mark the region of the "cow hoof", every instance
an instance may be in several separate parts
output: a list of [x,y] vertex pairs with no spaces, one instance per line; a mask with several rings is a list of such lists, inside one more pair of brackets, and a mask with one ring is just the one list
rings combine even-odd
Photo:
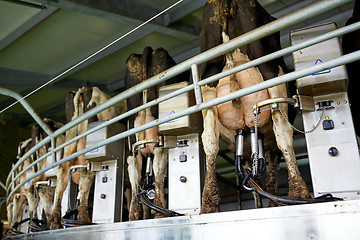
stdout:
[[130,213],[129,216],[129,221],[141,220],[139,219],[141,219],[141,212],[132,212],[134,213]]
[[220,212],[220,196],[219,191],[216,180],[216,176],[214,173],[213,176],[215,175],[215,177],[211,177],[210,174],[207,173],[205,181],[205,184],[202,197],[202,204],[200,213],[202,214],[209,213]]
[[51,216],[50,223],[50,230],[58,229],[62,228],[61,224],[60,223],[61,218],[61,214],[60,210],[56,209],[53,210],[53,215]]
[[310,198],[310,194],[306,185],[305,181],[302,179],[295,181],[290,180],[289,183],[289,192],[288,194],[289,198],[294,199],[301,199],[303,200],[308,199]]
[[78,211],[78,218],[79,216],[78,220],[81,222],[86,222],[91,223],[91,221],[88,210],[88,206],[79,206],[77,207]]
[[59,223],[51,223],[50,226],[50,230],[52,230],[61,229],[62,227],[63,226]]
[[162,214],[158,212],[155,212],[154,215],[155,220],[156,219],[160,218],[164,218],[165,216]]
[[270,200],[268,204],[268,207],[277,207],[278,205],[278,204],[271,200]]

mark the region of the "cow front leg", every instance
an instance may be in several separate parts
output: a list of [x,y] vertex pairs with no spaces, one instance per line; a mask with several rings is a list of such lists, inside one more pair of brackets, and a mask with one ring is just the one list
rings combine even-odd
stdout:
[[[167,167],[168,159],[168,153],[167,149],[157,148],[155,148],[154,151],[153,170],[155,177],[155,193],[154,204],[161,207],[166,209],[167,207],[167,202],[165,197],[164,180],[165,175]],[[161,213],[155,212],[155,218],[159,218],[164,216]]]
[[131,186],[131,199],[129,211],[129,220],[131,221],[136,220],[140,220],[141,218],[142,213],[142,209],[141,205],[136,196],[138,192],[139,187],[139,183],[141,179],[142,158],[141,154],[137,153],[136,157],[132,156],[132,155],[127,158],[129,178]]
[[92,185],[94,181],[94,177],[93,173],[83,168],[81,168],[78,170],[80,174],[79,186],[78,184],[79,192],[79,204],[77,208],[78,212],[78,217],[79,221],[91,223],[91,221],[88,210],[88,202],[90,190]]

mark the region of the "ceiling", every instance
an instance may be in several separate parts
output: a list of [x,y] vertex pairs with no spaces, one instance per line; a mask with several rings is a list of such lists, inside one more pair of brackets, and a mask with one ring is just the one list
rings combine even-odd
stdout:
[[[0,0],[0,22],[5,24],[0,24],[0,86],[15,91],[24,96],[46,83],[50,80],[87,58],[176,2],[177,0],[166,1],[158,0],[108,0],[104,1],[84,0],[74,0],[70,1],[62,0]],[[165,47],[178,63],[199,53],[199,35],[202,17],[202,9],[206,0],[183,0],[181,3],[142,27],[113,44],[52,82],[44,88],[32,94],[27,99],[36,112],[43,117],[48,117],[60,121],[64,121],[65,98],[68,91],[75,90],[80,87],[96,85],[112,95],[121,91],[124,86],[125,62],[130,53],[141,53],[145,46]],[[278,18],[316,1],[302,0],[261,0],[260,3],[274,16]],[[353,2],[293,28],[299,28],[322,22],[334,21],[341,26],[350,15],[352,11]],[[34,122],[19,103],[1,113],[0,119],[25,123]],[[15,101],[8,97],[0,96],[0,111]],[[288,36],[289,30],[282,32],[281,41],[284,46],[289,44]]]
[[[47,86],[31,94],[27,99],[30,104],[41,117],[47,117],[61,122],[65,122],[65,100],[67,93],[83,86],[96,86],[113,96],[124,89],[125,62],[130,53],[141,53],[146,45],[155,48],[164,47],[176,61],[180,62],[200,53],[199,38],[203,7],[207,0],[184,0],[173,8],[130,34],[124,35],[163,10],[177,2],[177,0],[104,0],[100,1],[90,0],[0,0],[0,60],[0,86],[14,91],[24,96],[34,91],[44,84],[50,82]],[[0,171],[0,181],[4,181],[11,166],[11,162],[16,154],[16,145],[27,137],[25,131],[19,128],[35,122],[19,103],[2,111],[16,100],[0,95],[0,161],[3,167]],[[282,47],[289,46],[289,34],[291,30],[327,22],[335,22],[342,27],[352,13],[353,2],[313,19],[301,23],[281,32]],[[273,17],[279,18],[315,2],[310,0],[258,0]],[[234,178],[233,167],[225,161],[217,163],[220,175],[227,179]],[[304,137],[296,135],[294,145],[298,154],[306,152]],[[288,68],[292,69],[292,56],[285,56]],[[302,124],[298,117],[297,124]],[[108,45],[121,37],[121,39]],[[104,50],[98,51],[106,46]]]

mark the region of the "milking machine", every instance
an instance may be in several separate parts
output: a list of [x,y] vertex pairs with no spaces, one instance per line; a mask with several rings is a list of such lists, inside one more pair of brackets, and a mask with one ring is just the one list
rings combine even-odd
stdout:
[[[145,186],[147,189],[138,195],[141,202],[147,205],[151,208],[167,216],[188,215],[200,214],[201,204],[201,195],[204,179],[204,155],[200,135],[202,128],[201,112],[193,114],[176,119],[160,125],[158,129],[160,136],[155,147],[168,149],[168,175],[166,185],[168,185],[168,209],[164,209],[154,205],[151,201],[154,197],[154,187],[152,181],[153,174],[151,168],[151,160],[153,156],[149,154],[147,158],[147,162],[145,178],[146,181]],[[194,92],[187,92],[159,104],[159,119],[179,111],[184,110],[195,103]],[[159,89],[159,97],[163,96],[188,85],[187,81],[175,84],[164,86]],[[136,147],[142,144],[137,142]]]
[[[285,119],[285,115],[280,108],[279,103],[293,104],[302,114],[304,131],[299,131],[305,134],[314,195],[315,199],[305,200],[284,199],[269,194],[262,190],[255,180],[259,177],[258,162],[254,157],[252,171],[243,168],[244,161],[242,155],[244,131],[238,130],[236,138],[237,145],[236,156],[236,172],[244,180],[243,184],[245,188],[255,191],[281,204],[298,204],[325,201],[358,199],[360,195],[360,162],[359,153],[347,92],[348,78],[344,65],[330,69],[301,78],[296,80],[297,90],[297,95],[292,98],[285,98],[271,99],[258,103],[254,106],[255,122],[262,106],[269,105],[275,111],[280,111]],[[293,53],[295,71],[302,69],[342,56],[339,38],[334,38],[300,50]],[[296,45],[309,39],[336,29],[335,23],[330,23],[293,31],[290,35],[292,44]],[[262,151],[260,147],[258,152]]]

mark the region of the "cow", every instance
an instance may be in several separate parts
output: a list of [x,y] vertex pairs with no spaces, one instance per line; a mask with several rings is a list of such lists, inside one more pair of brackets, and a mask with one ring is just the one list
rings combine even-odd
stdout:
[[[50,227],[49,222],[50,224],[51,212],[53,203],[54,193],[55,188],[46,186],[36,186],[36,183],[40,181],[46,181],[50,179],[43,173],[32,180],[30,186],[27,190],[27,196],[31,221],[33,218],[37,219],[38,217],[36,210],[38,203],[37,195],[38,196],[42,207],[44,211],[48,228]],[[46,137],[47,137],[47,133],[36,123],[32,128],[31,133],[32,143],[32,147],[34,147]],[[49,143],[36,150],[34,160],[38,159],[42,156],[46,154],[51,148],[51,144]],[[45,118],[44,121],[49,127],[52,132],[56,131],[58,129],[64,125],[47,118]],[[34,171],[39,171],[43,169],[48,166],[48,162],[45,159],[36,165]],[[57,147],[64,143],[66,137],[62,134],[55,138],[55,147]],[[62,150],[60,150],[60,154],[55,155],[61,158],[62,156]]]
[[[360,117],[359,113],[360,109],[360,103],[357,98],[357,83],[356,85],[358,75],[358,71],[360,68],[360,61],[356,61],[346,65],[349,81],[348,90],[348,94],[349,100],[351,104],[351,110],[356,134],[358,137],[358,141],[359,143],[360,131]],[[347,34],[342,37],[342,43],[343,53],[346,54],[359,50],[360,50],[360,30],[358,30]],[[346,23],[346,26],[356,22],[360,21],[360,1],[356,0],[355,3],[353,13]]]
[[[29,208],[29,212],[31,224],[35,224],[31,221],[35,218],[36,220],[38,216],[36,210],[39,202],[37,197],[39,197],[47,220],[50,219],[51,210],[53,199],[54,189],[49,187],[37,187],[36,183],[40,181],[44,181],[48,180],[44,173],[32,179],[32,180],[20,188],[20,193],[16,194],[13,202],[8,205],[8,214],[9,226],[13,223],[18,222],[21,218],[23,206],[27,201]],[[31,137],[25,141],[20,143],[18,149],[18,155],[16,159],[18,160],[27,152],[47,136],[44,130],[36,123],[31,130]],[[36,151],[25,160],[19,167],[15,173],[19,173],[33,162],[48,152],[50,146],[50,142]],[[31,170],[22,176],[15,182],[18,184],[37,171],[39,171],[47,166],[47,161],[43,160],[30,169]],[[45,118],[44,121],[52,131],[54,131],[63,125],[61,124]],[[64,136],[61,135],[55,139],[55,147],[61,145],[64,141]]]
[[[216,181],[215,162],[219,148],[218,144],[219,138],[233,144],[236,129],[247,129],[254,126],[253,105],[265,99],[289,96],[286,84],[264,90],[203,110],[204,128],[202,138],[206,159],[206,174],[202,200],[202,206],[201,213],[220,212],[220,197]],[[205,6],[201,34],[201,52],[205,51],[263,25],[275,20],[256,0],[208,0]],[[278,158],[276,154],[277,148],[281,150],[288,168],[289,180],[289,198],[306,199],[310,197],[305,181],[301,177],[296,161],[292,145],[293,139],[291,126],[285,120],[277,109],[260,113],[258,119],[258,130],[265,135],[265,146],[268,150],[266,155]],[[280,58],[234,74],[202,87],[203,100],[206,101],[278,76],[283,74],[286,69],[283,59]],[[202,65],[202,79],[208,77],[280,49],[279,32],[248,44],[222,56],[213,59]],[[282,103],[280,107],[287,116],[288,110],[287,105]],[[270,177],[274,183],[274,176]],[[271,188],[275,191],[275,187]]]
[[[7,211],[8,225],[10,230],[14,225],[22,220],[22,215],[24,207],[27,201],[27,191],[23,185],[11,198],[7,206]],[[32,143],[32,139],[30,138],[18,144],[18,154],[14,162],[15,165],[19,159],[27,152],[31,149]],[[17,169],[14,173],[15,176],[25,168],[29,166],[33,161],[33,155],[30,155]],[[12,187],[11,192],[19,184],[26,179],[26,175],[23,175],[17,179]],[[17,228],[13,230],[18,230]]]
[[[97,87],[82,87],[76,92],[70,92],[67,97],[66,102],[66,121],[69,122],[77,118],[89,110],[101,104],[110,99],[108,95],[104,93]],[[61,228],[61,203],[63,194],[68,184],[70,167],[76,165],[84,165],[88,163],[85,159],[85,155],[81,155],[81,156],[66,162],[58,167],[56,172],[57,180],[56,184],[54,205],[51,217],[50,229],[56,229]],[[78,185],[79,191],[79,205],[77,206],[78,214],[78,221],[91,223],[91,221],[88,210],[88,204],[89,194],[91,186],[94,181],[94,174],[86,169],[80,167],[77,171],[72,173],[71,176],[72,180]],[[65,137],[65,141],[68,141],[77,136],[87,131],[88,123],[95,121],[109,120],[126,111],[126,105],[125,101],[122,101],[117,104],[80,123],[66,132]],[[64,148],[64,158],[65,158],[78,151],[83,150],[86,146],[86,136],[72,143]]]
[[[153,171],[155,179],[155,193],[154,204],[163,208],[167,207],[164,190],[164,176],[168,161],[167,150],[155,147],[158,140],[158,127],[153,127],[129,137],[130,146],[139,141],[150,141],[153,143],[145,143],[146,147],[131,152],[127,159],[129,176],[131,187],[131,200],[129,212],[129,221],[142,219],[142,208],[136,196],[140,185],[143,159],[150,153],[154,154],[153,165]],[[150,47],[145,47],[142,54],[131,54],[126,61],[127,68],[125,78],[125,85],[126,89],[130,88],[162,72],[176,64],[169,54],[165,49],[161,48],[154,50]],[[188,73],[184,73],[135,95],[131,97],[127,100],[127,105],[128,109],[132,109],[155,99],[159,97],[159,89],[162,85],[175,83],[182,81],[188,81]],[[135,115],[130,116],[128,120],[128,124],[129,130],[133,128],[157,119],[158,115],[158,106],[154,106],[139,112]],[[156,217],[161,217],[161,213],[154,213]],[[133,151],[132,146],[129,151]],[[146,217],[144,212],[145,219]]]

